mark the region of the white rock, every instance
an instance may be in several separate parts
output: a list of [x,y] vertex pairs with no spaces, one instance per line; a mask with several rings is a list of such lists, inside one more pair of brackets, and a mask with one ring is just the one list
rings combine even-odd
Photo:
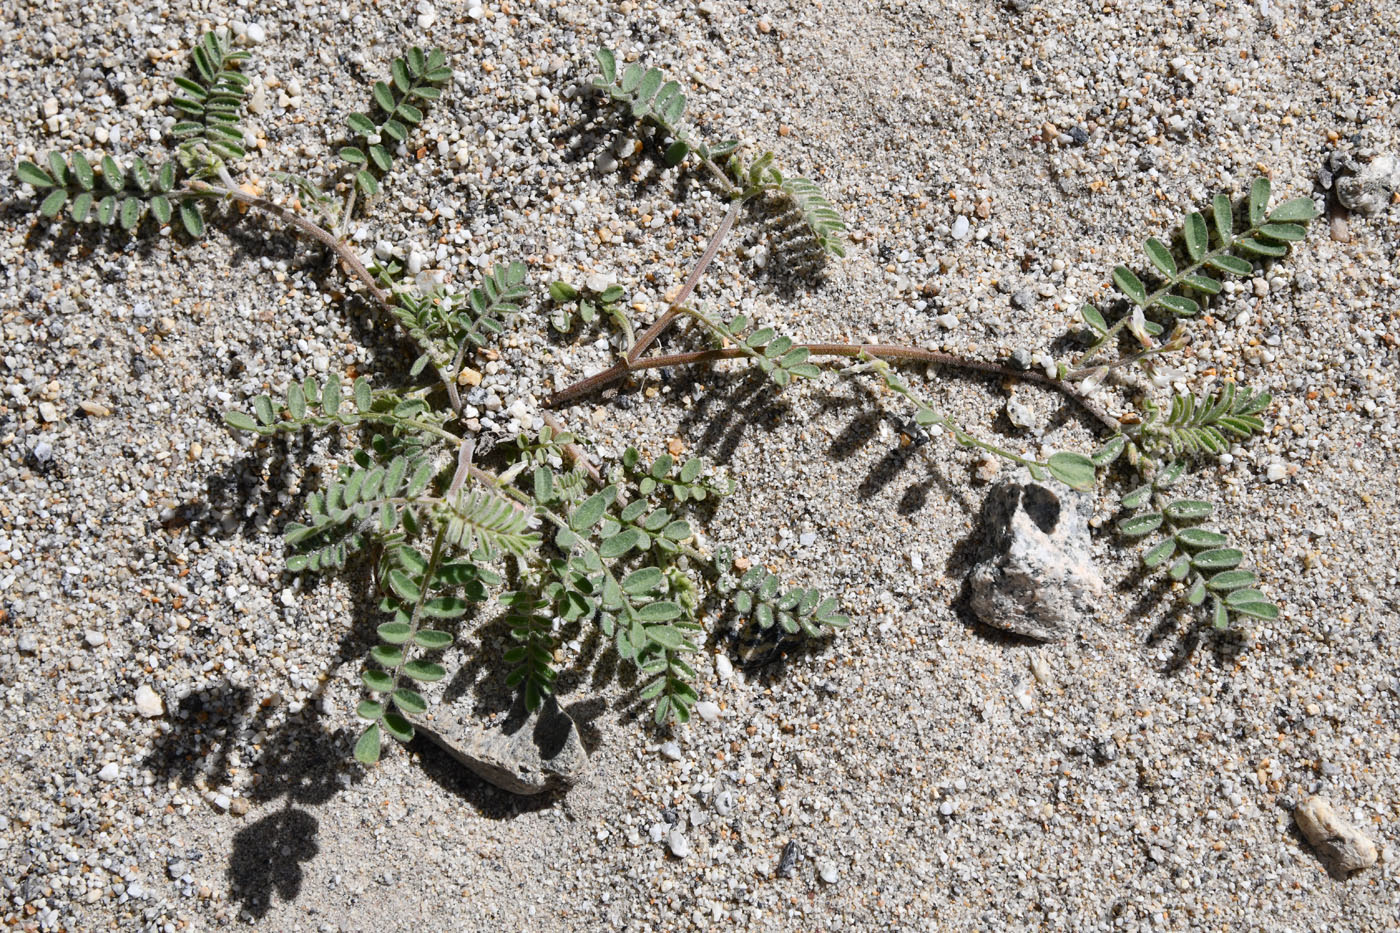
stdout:
[[151,718],[161,716],[164,711],[162,698],[148,685],[142,684],[135,693],[135,703],[138,713],[144,717]]
[[720,717],[720,709],[717,704],[710,701],[702,701],[695,704],[694,709],[697,714],[706,722],[714,722]]
[[586,288],[595,292],[601,292],[612,286],[616,281],[616,277],[608,273],[594,272],[587,277],[585,281]]
[[960,240],[966,237],[970,228],[970,223],[967,217],[963,215],[959,215],[955,220],[952,226],[951,234],[954,240]]
[[823,863],[819,870],[819,876],[824,883],[829,884],[835,884],[839,879],[839,874],[835,866],[829,863]]
[[1338,872],[1343,873],[1369,868],[1376,863],[1378,855],[1375,844],[1358,829],[1337,814],[1328,800],[1314,795],[1303,801],[1295,810],[1295,817],[1300,829],[1308,840]]
[[669,829],[669,825],[663,821],[652,824],[648,831],[648,835],[653,842],[660,842],[665,839]]
[[726,655],[721,654],[716,656],[714,664],[716,673],[721,681],[727,681],[733,677],[734,672],[732,663]]
[[107,643],[107,638],[105,633],[89,630],[85,632],[85,640],[88,645],[92,647],[98,647]]
[[98,779],[109,783],[115,781],[119,777],[120,771],[119,766],[114,762],[108,762],[97,774]]
[[422,252],[416,249],[410,251],[406,264],[406,270],[411,275],[418,275],[422,270],[426,263],[426,258]]
[[661,746],[659,750],[662,755],[670,760],[677,761],[681,760],[682,754],[680,747],[675,741],[668,741]]
[[958,326],[959,320],[957,316],[951,312],[936,316],[936,322],[943,328],[950,331]]
[[668,835],[667,840],[669,850],[677,859],[684,859],[691,853],[691,847],[689,841],[683,833],[676,829],[672,829]]
[[231,804],[230,798],[224,794],[220,793],[215,795],[212,802],[215,807],[222,811],[227,811]]
[[432,26],[436,19],[436,14],[432,11],[420,14],[417,18],[417,23],[420,29],[426,30]]
[[249,42],[253,44],[260,44],[266,40],[266,33],[264,28],[261,24],[255,23],[250,23],[247,27],[246,35]]
[[484,15],[484,10],[480,4],[473,4],[468,10],[467,16],[474,21],[480,21]]
[[1286,478],[1287,474],[1287,470],[1286,466],[1283,462],[1275,460],[1268,465],[1266,475],[1266,479],[1270,482],[1279,482]]

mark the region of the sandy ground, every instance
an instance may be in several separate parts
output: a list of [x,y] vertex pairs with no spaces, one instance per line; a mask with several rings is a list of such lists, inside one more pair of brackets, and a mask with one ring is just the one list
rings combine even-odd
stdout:
[[[921,343],[991,360],[1048,349],[1147,235],[1169,235],[1182,214],[1268,170],[1278,197],[1329,196],[1318,175],[1333,152],[1364,161],[1400,149],[1400,8],[1393,3],[802,2],[335,4],[102,3],[9,6],[0,25],[0,328],[0,444],[4,450],[0,545],[0,880],[5,924],[34,930],[200,930],[245,923],[269,930],[1086,929],[1388,930],[1400,927],[1395,849],[1400,833],[1400,630],[1397,614],[1396,283],[1399,207],[1323,219],[1291,258],[1242,286],[1193,329],[1187,380],[1230,376],[1276,395],[1273,433],[1196,475],[1260,570],[1284,617],[1226,640],[1206,634],[1110,533],[1115,498],[1102,496],[1094,552],[1111,591],[1067,643],[1039,647],[972,625],[961,605],[983,497],[977,458],[945,443],[901,447],[907,412],[863,382],[831,375],[778,396],[737,369],[662,378],[561,413],[607,455],[634,442],[655,456],[671,441],[727,467],[742,489],[716,511],[707,534],[796,581],[838,591],[855,624],[829,647],[746,677],[721,678],[706,654],[700,693],[721,706],[719,721],[658,731],[636,716],[628,679],[601,663],[570,669],[560,688],[592,751],[590,775],[562,797],[522,801],[481,783],[420,742],[367,771],[349,761],[359,667],[376,615],[363,573],[318,580],[283,575],[279,529],[344,447],[311,440],[259,449],[222,428],[222,410],[311,373],[402,373],[409,352],[317,252],[250,216],[214,219],[207,239],[108,236],[34,222],[32,194],[8,176],[14,161],[54,148],[160,155],[171,116],[164,98],[200,31],[226,25],[248,41],[260,110],[247,121],[259,151],[239,169],[272,190],[270,171],[324,172],[339,123],[406,44],[443,45],[460,76],[356,238],[411,252],[461,282],[493,262],[527,259],[537,295],[551,278],[614,274],[649,321],[698,255],[723,206],[703,181],[660,169],[650,149],[617,161],[632,128],[575,94],[600,43],[681,76],[702,132],[775,149],[783,166],[818,179],[852,226],[851,255],[816,278],[794,276],[762,218],[745,218],[698,296],[807,338]],[[612,361],[601,331],[561,341],[532,309],[483,371],[482,437],[500,436],[517,401],[529,421],[550,392]],[[1025,451],[1092,444],[1092,429],[1050,395],[1014,390],[1038,415],[1034,433],[1012,428],[998,383],[911,370],[905,374],[964,423]],[[1384,850],[1381,863],[1348,879],[1331,877],[1293,824],[1292,807],[1311,792],[1324,794]],[[500,629],[488,611],[461,651],[448,696],[481,717],[503,713]],[[680,824],[693,851],[678,860],[651,834]],[[154,689],[164,714],[139,715],[139,688]],[[799,852],[790,877],[776,871],[788,842]]]

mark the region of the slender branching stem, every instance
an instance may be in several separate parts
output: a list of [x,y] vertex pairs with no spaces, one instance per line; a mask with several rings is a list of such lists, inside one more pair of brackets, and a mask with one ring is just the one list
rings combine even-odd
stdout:
[[[1117,432],[1121,427],[1118,421],[1072,385],[1034,371],[1020,371],[998,364],[916,347],[875,344],[810,343],[793,346],[807,349],[812,356],[855,358],[864,355],[898,362],[920,362],[1026,382],[1057,391],[1072,401],[1108,430]],[[636,360],[630,365],[624,361],[562,390],[544,402],[547,408],[557,408],[617,383],[634,371],[709,363],[745,357],[744,350],[732,348],[679,353]]]
[[[393,294],[379,284],[349,244],[343,239],[311,220],[282,205],[260,196],[251,194],[231,184],[231,178],[223,188],[196,181],[188,188],[171,192],[172,198],[197,197],[226,197],[277,217],[331,250],[353,277],[363,285],[376,303],[384,310],[390,310],[396,303]],[[456,384],[457,375],[466,352],[467,343],[465,340],[459,348],[449,373],[439,373],[455,414],[460,416],[463,406]]]
[[642,334],[626,357],[628,365],[634,363],[684,310],[685,302],[694,291],[704,273],[708,269],[724,240],[732,229],[744,202],[736,198],[731,204],[720,224],[712,236],[700,258],[663,315]]
[[261,196],[251,194],[235,186],[219,187],[196,181],[187,189],[171,192],[171,197],[226,197],[275,216],[330,249],[354,278],[358,279],[377,303],[388,310],[395,303],[393,295],[378,283],[349,244],[312,220],[297,213],[291,209]]

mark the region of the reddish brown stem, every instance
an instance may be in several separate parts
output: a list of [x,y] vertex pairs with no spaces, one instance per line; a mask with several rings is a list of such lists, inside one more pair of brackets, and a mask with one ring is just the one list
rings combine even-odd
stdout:
[[[795,345],[807,350],[814,356],[854,358],[863,355],[889,360],[927,363],[1027,382],[1055,390],[1074,402],[1107,429],[1116,432],[1121,429],[1119,422],[1068,383],[1050,378],[1038,372],[1014,370],[999,364],[970,359],[943,352],[914,347],[872,344],[813,343]],[[749,356],[737,347],[650,357],[628,363],[624,361],[562,390],[546,401],[546,407],[556,408],[616,383],[635,371],[715,362]]]
[[643,333],[625,359],[628,364],[634,364],[640,356],[683,311],[684,303],[698,285],[700,279],[715,257],[721,244],[732,229],[743,201],[736,199],[731,204],[721,223],[712,236],[705,250],[680,290],[670,303],[666,312]]

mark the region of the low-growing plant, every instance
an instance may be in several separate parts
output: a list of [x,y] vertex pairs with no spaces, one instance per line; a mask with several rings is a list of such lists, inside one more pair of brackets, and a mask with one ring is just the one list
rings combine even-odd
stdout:
[[[418,285],[394,260],[363,261],[340,231],[353,213],[365,214],[391,176],[397,146],[404,145],[452,80],[444,52],[413,49],[391,63],[389,79],[372,84],[367,110],[350,115],[338,151],[341,168],[320,182],[284,174],[301,195],[301,211],[238,187],[234,174],[247,156],[238,122],[247,81],[238,68],[248,57],[211,32],[195,45],[191,75],[178,77],[176,147],[158,167],[72,152],[19,163],[16,176],[38,192],[40,216],[139,229],[147,218],[198,239],[222,204],[237,202],[330,249],[364,297],[398,322],[419,350],[405,387],[376,387],[364,376],[292,382],[280,399],[261,394],[226,420],[235,431],[265,437],[317,427],[371,439],[348,452],[325,487],[307,497],[305,518],[285,526],[288,573],[338,569],[363,552],[375,567],[384,617],[361,677],[366,695],[356,711],[368,724],[354,747],[359,761],[377,761],[386,735],[407,742],[428,702],[418,688],[448,674],[439,657],[472,607],[497,602],[513,643],[500,660],[528,707],[535,710],[556,687],[562,626],[595,626],[643,676],[640,698],[654,702],[654,720],[686,722],[698,697],[690,660],[707,638],[706,593],[746,626],[748,643],[822,637],[849,624],[836,595],[790,584],[760,565],[738,572],[726,548],[707,553],[695,531],[709,504],[733,491],[731,480],[699,458],[647,460],[633,447],[614,462],[597,464],[580,438],[548,417],[544,428],[491,451],[498,472],[479,466],[459,391],[467,355],[489,345],[533,305],[526,267],[518,261],[491,268],[473,288]],[[1148,238],[1146,277],[1119,265],[1111,276],[1123,299],[1107,311],[1082,307],[1088,345],[1077,359],[1038,372],[916,347],[803,342],[742,315],[725,318],[690,300],[746,205],[788,212],[821,257],[843,257],[843,221],[814,182],[778,169],[772,152],[747,159],[737,141],[707,142],[684,122],[686,99],[679,83],[603,49],[593,87],[627,119],[649,128],[665,166],[701,173],[729,202],[705,250],[665,311],[637,337],[618,285],[597,290],[554,281],[538,306],[552,328],[563,333],[605,319],[622,332],[626,352],[615,365],[556,394],[547,404],[557,408],[645,370],[737,360],[755,366],[780,390],[829,372],[876,381],[912,406],[915,424],[940,427],[954,442],[1023,466],[1035,477],[1087,490],[1118,465],[1129,475],[1119,530],[1128,539],[1150,538],[1143,562],[1180,582],[1187,603],[1206,606],[1215,625],[1225,627],[1242,615],[1273,620],[1279,613],[1224,532],[1205,526],[1215,506],[1171,492],[1193,464],[1261,431],[1269,397],[1226,383],[1198,395],[1132,396],[1123,415],[1111,416],[1094,397],[1128,369],[1162,375],[1169,355],[1185,346],[1185,324],[1221,298],[1221,277],[1253,275],[1256,264],[1282,258],[1316,212],[1306,197],[1269,209],[1269,182],[1259,178],[1239,211],[1225,194],[1183,220],[1180,247]],[[974,434],[924,400],[896,367],[911,362],[1019,380],[1062,393],[1107,435],[1092,453],[1061,451],[1037,460]],[[646,352],[682,317],[712,345],[661,356]]]

